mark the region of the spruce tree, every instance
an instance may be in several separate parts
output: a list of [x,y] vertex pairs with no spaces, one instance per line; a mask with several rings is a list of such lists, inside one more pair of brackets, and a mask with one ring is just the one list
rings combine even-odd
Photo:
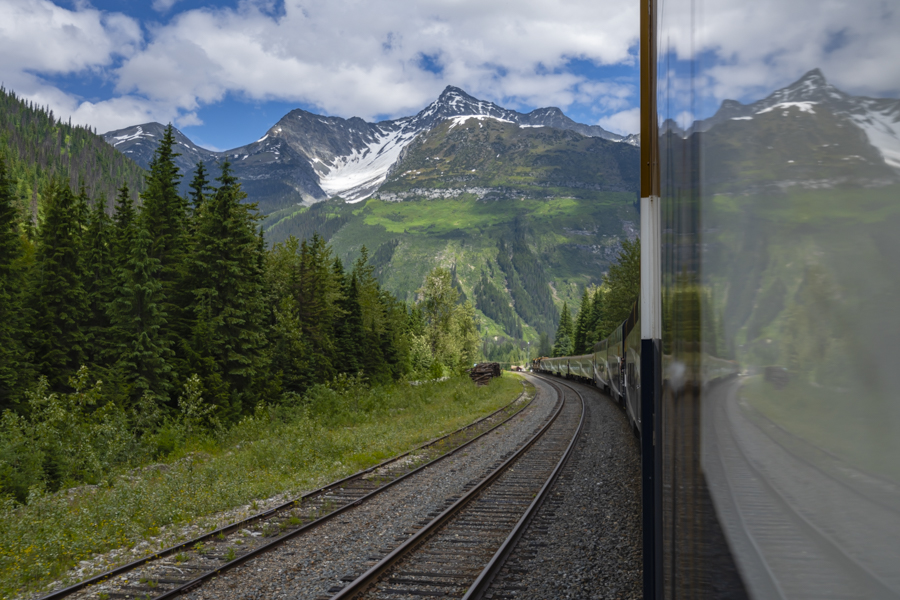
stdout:
[[149,256],[159,262],[158,277],[162,285],[162,295],[165,299],[163,309],[167,316],[167,324],[161,333],[167,344],[177,352],[180,348],[180,340],[187,338],[190,330],[189,316],[186,309],[192,300],[188,282],[188,211],[187,200],[178,194],[178,187],[181,176],[173,160],[179,155],[175,150],[174,129],[169,123],[154,153],[146,181],[146,189],[141,195],[143,203],[140,215],[142,226],[147,229],[151,242]]
[[127,185],[123,185],[120,189],[116,199],[114,219],[113,249],[112,253],[114,257],[127,257],[131,247],[132,241],[128,236],[134,233],[134,229],[128,229],[136,217],[132,198],[129,189]]
[[67,184],[55,181],[48,190],[43,221],[38,232],[35,269],[33,275],[30,304],[34,310],[35,317],[32,327],[32,341],[36,366],[39,372],[47,377],[53,390],[65,390],[70,377],[84,363],[86,355],[86,336],[84,330],[89,311],[86,292],[83,287],[82,234],[78,201]]
[[579,310],[574,324],[573,353],[576,355],[581,355],[589,352],[589,348],[593,345],[590,333],[588,329],[591,310],[591,296],[589,290],[586,288],[583,293]]
[[335,330],[334,338],[335,352],[338,358],[336,365],[338,372],[355,375],[363,368],[362,361],[364,353],[365,335],[362,312],[359,300],[359,292],[357,279],[354,273],[345,274],[340,259],[336,258],[332,269],[336,279],[343,282],[342,287],[342,294],[337,303],[334,322]]
[[554,357],[572,355],[573,324],[566,301],[565,301],[561,312],[559,324],[558,326],[552,351]]
[[587,327],[590,337],[596,342],[606,338],[608,335],[601,335],[601,326],[604,310],[604,290],[599,287],[595,289],[591,302],[591,311],[588,322]]
[[24,379],[29,367],[23,342],[25,335],[25,324],[23,320],[23,289],[25,281],[23,239],[19,229],[19,217],[11,181],[8,176],[5,162],[0,156],[0,411],[12,407],[15,395]]
[[85,235],[84,270],[85,279],[84,286],[88,301],[88,316],[86,325],[87,345],[87,361],[94,366],[101,366],[110,354],[111,346],[108,306],[112,299],[116,284],[115,266],[112,254],[115,233],[112,221],[105,209],[105,199],[99,198],[89,216],[88,228]]
[[194,176],[189,185],[190,191],[189,199],[190,209],[194,217],[198,215],[206,201],[206,200],[212,189],[210,185],[206,168],[202,160],[197,163]]
[[606,292],[604,296],[604,313],[601,323],[601,333],[605,338],[624,320],[628,317],[634,304],[640,297],[640,240],[625,240],[614,264],[610,266],[608,273],[604,275],[603,282]]
[[149,255],[152,244],[149,232],[138,220],[133,220],[127,227],[127,237],[132,240],[132,245],[116,274],[118,283],[109,307],[109,315],[115,334],[115,350],[118,357],[118,367],[129,387],[131,400],[135,402],[147,392],[161,404],[168,402],[172,384],[171,349],[163,334],[167,316],[164,311],[164,292],[159,276],[161,269],[159,261]]
[[194,357],[203,359],[201,376],[212,382],[221,382],[216,401],[224,408],[223,417],[233,418],[252,408],[256,400],[251,393],[253,386],[264,386],[265,312],[264,291],[260,241],[257,229],[258,216],[255,203],[249,205],[240,203],[246,196],[226,161],[218,178],[219,186],[199,217],[193,255],[193,292],[192,315],[194,322]]
[[298,285],[294,291],[299,320],[307,345],[307,358],[306,369],[303,376],[304,386],[332,378],[336,372],[336,359],[334,341],[331,334],[336,313],[336,302],[340,296],[340,282],[335,279],[333,271],[329,267],[332,261],[330,248],[321,236],[314,234],[310,240],[304,240],[300,246]]

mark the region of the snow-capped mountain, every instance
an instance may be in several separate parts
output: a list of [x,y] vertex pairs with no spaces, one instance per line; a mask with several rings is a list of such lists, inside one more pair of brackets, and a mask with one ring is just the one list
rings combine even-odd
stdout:
[[[514,123],[522,127],[546,127],[574,131],[582,135],[637,145],[635,135],[624,138],[598,127],[577,123],[566,116],[557,108],[543,108],[524,114],[472,97],[459,88],[448,86],[436,100],[414,116],[372,123],[356,118],[327,117],[299,109],[291,111],[255,142],[226,152],[213,152],[198,147],[177,131],[179,165],[185,174],[190,172],[198,160],[218,162],[227,157],[233,164],[235,173],[240,177],[248,194],[259,201],[264,212],[301,201],[310,202],[338,195],[351,202],[363,200],[377,190],[404,149],[415,137],[447,119],[487,118]],[[103,134],[106,140],[144,166],[148,165],[164,127],[155,122]]]
[[[715,115],[707,119],[695,122],[687,133],[707,131],[716,125],[732,120],[747,121],[774,111],[798,110],[803,113],[814,114],[818,111],[826,111],[837,117],[847,119],[864,131],[870,144],[879,150],[886,164],[900,170],[900,99],[877,99],[850,95],[829,84],[819,68],[808,72],[796,82],[771,94],[767,97],[748,105],[732,100],[725,100]],[[670,130],[678,131],[675,125]]]

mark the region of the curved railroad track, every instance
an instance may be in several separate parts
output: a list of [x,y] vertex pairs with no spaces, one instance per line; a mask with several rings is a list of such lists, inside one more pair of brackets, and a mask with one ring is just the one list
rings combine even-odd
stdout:
[[315,528],[424,469],[457,453],[510,420],[532,403],[535,389],[526,389],[520,396],[502,408],[455,431],[425,443],[407,452],[320,488],[286,503],[250,517],[43,596],[38,600],[59,600],[63,598],[110,600],[119,598],[157,600],[176,597],[196,589],[206,581]]
[[565,384],[543,379],[556,390],[560,400],[554,413],[540,429],[513,454],[481,481],[473,482],[464,496],[448,498],[444,509],[414,535],[337,593],[331,600],[361,599],[451,597],[470,599],[482,597],[537,511],[569,457],[584,423],[585,403],[579,392]]

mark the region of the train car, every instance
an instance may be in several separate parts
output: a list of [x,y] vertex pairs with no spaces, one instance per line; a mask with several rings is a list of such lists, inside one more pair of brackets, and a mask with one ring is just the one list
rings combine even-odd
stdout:
[[594,384],[605,393],[609,394],[609,371],[607,363],[607,340],[598,341],[594,346],[593,358],[594,378]]
[[605,363],[608,375],[609,395],[617,402],[621,404],[624,402],[624,390],[623,381],[625,352],[624,349],[624,342],[627,332],[625,328],[627,322],[622,322],[606,340],[607,354],[605,359]]
[[585,354],[587,355],[572,356],[568,357],[569,377],[585,383],[593,383],[593,354]]
[[641,417],[641,336],[639,307],[636,303],[631,315],[625,324],[624,354],[625,358],[625,369],[623,375],[624,406],[628,418],[636,435],[640,437]]

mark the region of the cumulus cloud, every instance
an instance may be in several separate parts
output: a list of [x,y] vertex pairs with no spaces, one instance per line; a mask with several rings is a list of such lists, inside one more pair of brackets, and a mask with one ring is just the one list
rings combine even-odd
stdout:
[[[102,129],[139,115],[174,121],[230,94],[256,101],[278,100],[305,103],[330,114],[370,118],[403,116],[420,109],[450,83],[477,95],[515,108],[553,105],[563,107],[604,97],[613,100],[617,93],[599,89],[586,77],[567,68],[572,59],[596,65],[634,63],[639,20],[636,5],[612,0],[589,2],[521,0],[514,5],[478,0],[442,0],[426,3],[386,0],[376,3],[353,0],[312,3],[288,0],[277,13],[265,0],[243,0],[234,8],[201,8],[175,14],[167,23],[151,25],[144,41],[138,24],[124,16],[98,12],[84,3],[69,11],[44,0],[9,0],[0,18],[10,27],[0,31],[15,60],[5,61],[20,76],[28,69],[39,76],[95,69],[114,82],[116,98],[79,103],[74,111]],[[65,32],[53,48],[43,48],[40,41],[55,31]],[[177,10],[176,0],[154,0],[153,7],[160,11]],[[71,31],[65,23],[78,23]]]
[[47,0],[4,0],[0,5],[0,53],[3,57],[0,68],[4,77],[30,71],[44,73],[70,73],[109,65],[117,55],[130,56],[142,40],[141,27],[132,19],[124,15],[106,13],[87,7],[70,10],[58,6]]
[[637,107],[624,110],[602,118],[596,124],[609,131],[622,135],[626,135],[640,132],[640,109]]
[[[728,98],[754,100],[795,80],[810,69],[821,68],[832,84],[852,93],[891,97],[899,92],[900,64],[894,57],[900,55],[900,15],[896,3],[883,0],[791,0],[760,0],[750,3],[740,0],[717,0],[696,11],[689,0],[674,0],[666,4],[660,38],[660,49],[668,50],[673,59],[686,60],[696,59],[694,92],[720,100]],[[685,66],[680,75],[687,75]]]

